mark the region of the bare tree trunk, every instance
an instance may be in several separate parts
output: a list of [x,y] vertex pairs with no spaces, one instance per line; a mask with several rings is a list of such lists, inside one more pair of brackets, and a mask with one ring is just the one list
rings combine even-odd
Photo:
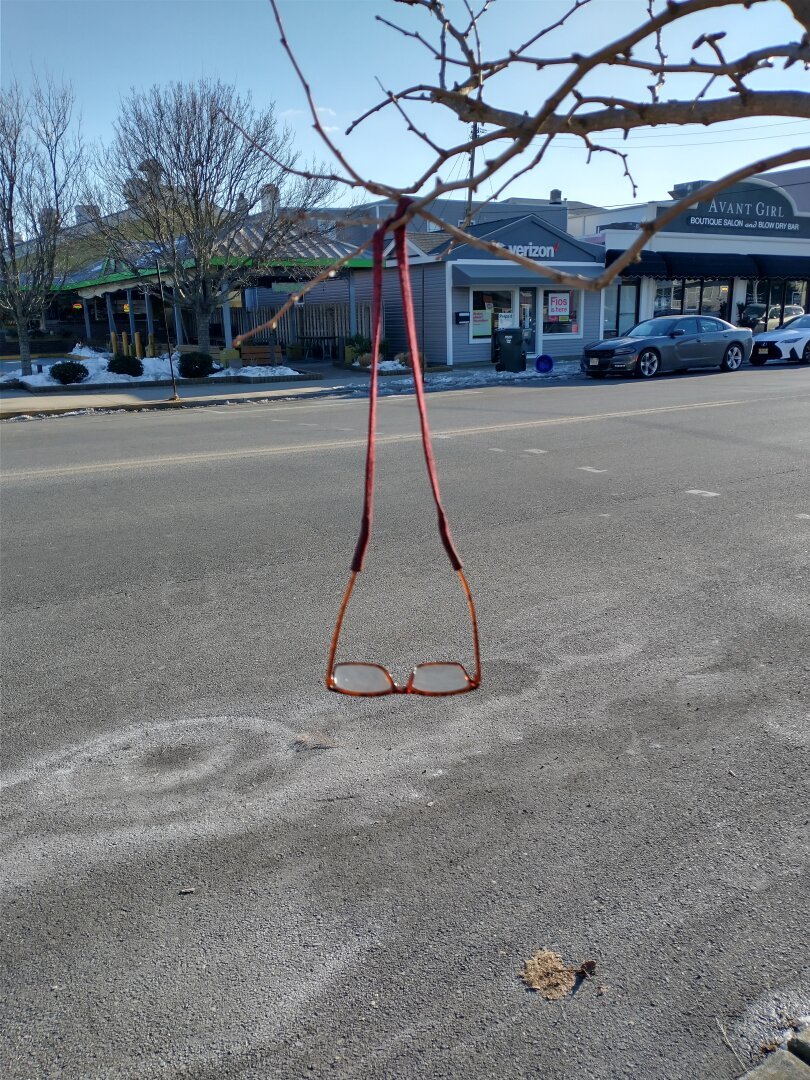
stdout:
[[29,377],[32,373],[32,364],[30,338],[27,324],[24,320],[17,322],[21,368],[21,374]]
[[208,311],[196,311],[197,335],[197,342],[200,352],[210,354],[210,317],[211,313]]

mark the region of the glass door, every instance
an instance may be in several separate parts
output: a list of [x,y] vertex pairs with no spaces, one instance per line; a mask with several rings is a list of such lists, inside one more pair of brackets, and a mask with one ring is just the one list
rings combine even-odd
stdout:
[[537,293],[536,288],[519,288],[519,302],[518,306],[519,316],[519,325],[523,333],[524,350],[528,353],[534,353],[536,349],[536,321]]

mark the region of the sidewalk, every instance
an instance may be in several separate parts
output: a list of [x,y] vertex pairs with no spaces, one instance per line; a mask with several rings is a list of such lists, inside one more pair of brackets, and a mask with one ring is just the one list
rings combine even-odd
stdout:
[[[61,415],[89,410],[113,410],[134,411],[202,406],[240,402],[342,395],[365,396],[369,382],[368,374],[350,369],[341,369],[325,364],[307,368],[323,374],[325,378],[312,382],[290,381],[248,385],[244,383],[178,384],[179,401],[171,401],[172,386],[123,386],[113,389],[58,391],[32,394],[21,388],[0,388],[0,421],[25,416]],[[532,370],[514,375],[498,374],[488,365],[427,374],[425,380],[427,391],[517,383],[538,383],[579,374],[579,362],[559,363],[551,375],[538,375]],[[413,386],[411,375],[380,378],[381,396],[409,391]]]

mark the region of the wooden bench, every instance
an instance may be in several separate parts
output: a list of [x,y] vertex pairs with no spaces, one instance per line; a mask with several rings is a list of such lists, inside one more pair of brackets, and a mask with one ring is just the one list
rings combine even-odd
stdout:
[[240,350],[242,362],[245,366],[256,366],[279,365],[282,360],[282,353],[280,345],[272,346],[268,344],[260,344],[256,345],[241,345]]

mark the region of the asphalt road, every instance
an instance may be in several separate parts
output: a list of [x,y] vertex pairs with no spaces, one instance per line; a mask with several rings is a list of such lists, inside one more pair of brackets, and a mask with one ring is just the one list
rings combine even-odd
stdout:
[[[3,1076],[7,1078],[446,1078],[735,1078],[769,1032],[810,1008],[807,961],[810,506],[810,370],[774,367],[733,373],[432,394],[429,403],[446,506],[479,608],[484,686],[461,698],[353,700],[325,692],[325,656],[359,522],[366,402],[323,401],[12,422],[2,425],[4,673]],[[383,400],[375,538],[349,617],[342,655],[383,661],[402,677],[419,659],[471,657],[463,599],[437,539],[411,397]],[[596,974],[563,1003],[547,1002],[520,983],[522,961],[545,946],[574,964],[594,959]],[[332,748],[295,750],[296,736],[329,736]]]

